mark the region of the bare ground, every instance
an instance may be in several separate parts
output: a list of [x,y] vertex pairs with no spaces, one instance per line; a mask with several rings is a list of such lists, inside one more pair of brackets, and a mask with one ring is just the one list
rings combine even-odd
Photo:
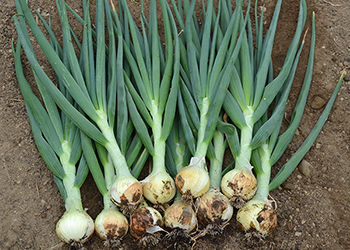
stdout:
[[[328,120],[314,145],[304,159],[310,164],[311,174],[303,173],[297,168],[283,186],[271,192],[271,196],[277,203],[278,225],[274,232],[264,240],[247,240],[234,219],[220,236],[205,236],[196,242],[194,249],[350,249],[350,193],[349,189],[350,161],[349,155],[350,93],[349,78],[345,79]],[[0,70],[1,74],[0,105],[0,200],[1,207],[0,220],[0,249],[22,250],[27,249],[70,249],[67,245],[62,246],[55,232],[55,225],[64,211],[64,205],[50,172],[42,160],[35,146],[22,98],[16,79],[10,41],[17,38],[12,18],[15,13],[14,1],[2,0],[0,4],[0,51],[1,59]],[[286,162],[300,145],[310,131],[321,113],[343,70],[350,68],[350,8],[348,0],[307,0],[309,18],[306,26],[311,28],[311,13],[315,11],[317,35],[315,65],[312,84],[305,112],[297,134],[281,160],[276,164],[274,172]],[[281,13],[275,42],[273,59],[276,73],[280,69],[290,42],[295,31],[299,5],[299,0],[284,0]],[[82,189],[83,204],[94,219],[102,208],[102,199],[95,186],[90,175]],[[303,78],[307,62],[307,49],[305,47],[292,91],[286,114],[286,120],[290,118]],[[37,0],[29,2],[31,10],[39,9],[43,15],[50,13],[53,17],[53,23],[59,27],[54,1]],[[107,249],[96,235],[85,245],[86,249]],[[129,235],[122,242],[122,249],[138,249],[138,242]],[[266,4],[266,16],[271,17],[274,7],[273,1],[259,1],[260,6]],[[139,12],[139,2],[136,0],[130,5],[137,17]],[[66,1],[81,13],[80,1]],[[158,244],[154,249],[161,249],[166,247]],[[309,44],[310,34],[306,43]]]

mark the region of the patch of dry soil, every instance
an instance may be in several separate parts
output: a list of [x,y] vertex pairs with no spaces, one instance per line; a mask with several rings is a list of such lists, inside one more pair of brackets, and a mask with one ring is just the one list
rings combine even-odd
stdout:
[[[344,81],[330,116],[317,140],[304,159],[311,164],[309,173],[297,169],[283,186],[270,193],[277,204],[278,224],[274,232],[264,240],[248,241],[234,219],[221,236],[206,236],[198,240],[193,249],[350,249],[350,193],[349,189],[350,163],[349,152],[350,114],[349,81]],[[27,249],[69,249],[68,245],[62,246],[55,232],[55,225],[64,211],[64,205],[50,172],[42,160],[35,146],[21,94],[16,79],[10,41],[17,37],[12,18],[16,11],[13,0],[0,2],[0,51],[1,59],[0,70],[1,74],[0,87],[0,202],[1,206],[0,221],[0,249],[22,250]],[[350,68],[350,21],[349,17],[350,9],[348,0],[307,0],[309,18],[306,26],[311,28],[311,13],[316,12],[317,40],[313,80],[304,116],[297,134],[284,156],[276,165],[274,172],[287,161],[306,137],[315,123],[341,74],[342,70]],[[279,71],[295,29],[299,5],[299,0],[283,0],[273,57],[275,72]],[[90,176],[82,188],[83,204],[94,219],[102,208],[102,200]],[[286,119],[290,118],[303,78],[307,62],[307,49],[306,45],[299,67],[286,113]],[[31,10],[39,9],[43,15],[50,13],[53,17],[54,27],[60,27],[54,1],[37,0],[29,1]],[[85,245],[86,249],[105,249],[102,242],[96,235]],[[129,235],[122,241],[122,249],[136,249],[139,243]],[[266,5],[266,17],[270,18],[274,9],[273,1],[261,0],[258,5]],[[135,16],[139,16],[139,0],[130,3]],[[69,4],[82,14],[80,2],[69,0]],[[160,245],[154,249],[162,249]]]

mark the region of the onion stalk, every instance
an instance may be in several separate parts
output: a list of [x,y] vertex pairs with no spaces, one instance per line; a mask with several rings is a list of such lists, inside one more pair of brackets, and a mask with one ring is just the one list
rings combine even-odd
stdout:
[[[83,45],[85,46],[82,51],[84,70],[81,70],[77,57],[72,44],[65,4],[63,0],[59,2],[63,34],[64,46],[67,51],[67,57],[66,59],[69,63],[69,70],[63,63],[40,30],[25,1],[20,0],[16,3],[23,9],[23,14],[33,34],[49,61],[62,85],[64,85],[74,101],[79,105],[79,109],[75,108],[55,86],[43,70],[36,59],[34,54],[30,49],[30,40],[25,38],[24,34],[26,30],[25,26],[20,26],[16,16],[14,19],[20,40],[29,61],[38,78],[42,81],[48,93],[54,101],[59,107],[74,123],[81,130],[89,137],[106,148],[110,156],[117,174],[117,178],[111,189],[112,200],[119,206],[121,206],[127,210],[135,208],[140,202],[142,198],[142,187],[138,180],[131,175],[125,156],[125,153],[126,133],[117,141],[113,129],[112,122],[114,122],[114,106],[115,98],[113,98],[114,91],[106,93],[105,58],[106,56],[104,30],[105,9],[104,5],[105,1],[99,0],[96,3],[97,18],[96,22],[96,64],[94,58],[93,46],[91,36],[91,25],[89,21],[89,17],[85,18],[87,24],[84,30],[84,38]],[[115,75],[116,72],[112,72],[109,77],[110,85],[116,86],[117,79],[122,80],[122,74]],[[88,120],[85,115],[91,119]]]

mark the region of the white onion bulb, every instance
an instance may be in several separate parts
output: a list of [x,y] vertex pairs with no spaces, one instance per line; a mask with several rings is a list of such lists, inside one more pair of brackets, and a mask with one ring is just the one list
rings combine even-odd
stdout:
[[171,206],[166,209],[164,213],[164,224],[165,226],[173,229],[178,228],[186,231],[187,233],[190,232],[196,227],[197,223],[197,219],[196,214],[192,208],[192,205],[185,203],[180,200],[174,202]]
[[236,207],[239,208],[247,201],[251,199],[255,194],[257,190],[257,180],[253,174],[250,170],[244,171],[246,170],[241,170],[233,169],[224,175],[221,182],[221,187],[222,193],[234,202],[237,202]]
[[251,229],[256,229],[258,236],[266,237],[277,225],[277,216],[275,211],[269,203],[268,201],[260,200],[251,200],[246,203],[237,213],[237,220],[241,226],[244,231]]
[[118,240],[125,236],[128,230],[128,222],[126,218],[116,207],[112,207],[112,208],[105,209],[96,217],[95,222],[95,231],[100,238],[104,240],[110,240],[108,239]]
[[87,241],[92,235],[94,231],[94,223],[92,219],[85,211],[76,209],[72,209],[65,212],[56,225],[56,232],[59,238],[63,241],[67,243],[83,243]]
[[199,198],[198,198],[196,203],[198,220],[201,225],[205,227],[208,227],[212,229],[210,232],[211,234],[222,233],[222,230],[227,222],[232,218],[233,212],[233,208],[230,203],[228,198],[220,192],[219,188],[212,188],[205,194]]
[[[208,172],[206,166],[205,159],[203,158],[192,157],[190,164],[181,170],[177,175],[175,179],[177,189],[178,189],[183,196],[188,196],[188,198],[196,198],[206,193],[209,189],[210,181]],[[187,200],[187,198],[184,199]]]
[[127,210],[124,212],[129,213],[128,209],[132,210],[141,202],[142,198],[142,187],[140,183],[137,179],[130,175],[131,176],[121,177],[117,178],[115,182],[112,185],[110,191],[111,198],[114,203],[118,206],[122,207],[123,210]]
[[176,190],[175,183],[173,179],[167,172],[163,171],[158,171],[154,173],[153,173],[146,178],[146,179],[142,181],[143,186],[143,194],[146,199],[154,204],[163,204],[169,202],[175,196]]

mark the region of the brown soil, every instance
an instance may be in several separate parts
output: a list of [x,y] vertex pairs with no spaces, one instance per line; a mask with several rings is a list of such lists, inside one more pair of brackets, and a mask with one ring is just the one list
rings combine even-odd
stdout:
[[[332,111],[321,133],[311,149],[304,159],[311,164],[309,173],[296,169],[283,186],[271,192],[271,197],[276,201],[278,224],[273,233],[265,239],[249,241],[233,219],[222,235],[213,237],[208,236],[198,239],[193,249],[350,249],[350,194],[349,189],[350,161],[349,157],[350,91],[349,82],[344,81]],[[8,0],[0,2],[0,49],[1,59],[0,70],[1,74],[0,107],[0,202],[1,206],[0,221],[0,249],[52,249],[70,249],[67,245],[62,246],[55,232],[55,225],[64,211],[64,205],[51,174],[38,153],[32,136],[23,101],[16,79],[10,41],[17,37],[12,17],[15,13],[14,1]],[[307,136],[320,114],[343,70],[350,68],[350,20],[349,16],[350,10],[348,0],[307,0],[309,18],[306,26],[310,28],[311,13],[316,12],[317,40],[313,80],[304,116],[297,134],[281,160],[276,164],[274,172],[287,161]],[[282,6],[274,49],[273,59],[276,73],[280,69],[296,26],[299,4],[299,0],[284,0]],[[94,219],[102,208],[102,199],[95,186],[90,175],[82,189],[83,204]],[[286,119],[290,118],[292,109],[301,86],[307,62],[307,46],[302,57],[290,98],[286,115]],[[59,31],[59,22],[54,1],[38,0],[29,2],[31,10],[38,9],[45,15],[49,13],[53,16],[54,27]],[[94,235],[91,240],[85,245],[86,249],[105,249],[102,241]],[[128,235],[122,242],[122,249],[136,249],[139,242]],[[274,9],[273,1],[259,1],[260,6],[266,4],[266,17],[270,18]],[[69,4],[82,14],[80,1],[69,0]],[[136,16],[139,16],[139,1],[135,0],[130,5]],[[156,246],[155,249],[162,249],[162,246]],[[308,34],[307,45],[311,38]]]

